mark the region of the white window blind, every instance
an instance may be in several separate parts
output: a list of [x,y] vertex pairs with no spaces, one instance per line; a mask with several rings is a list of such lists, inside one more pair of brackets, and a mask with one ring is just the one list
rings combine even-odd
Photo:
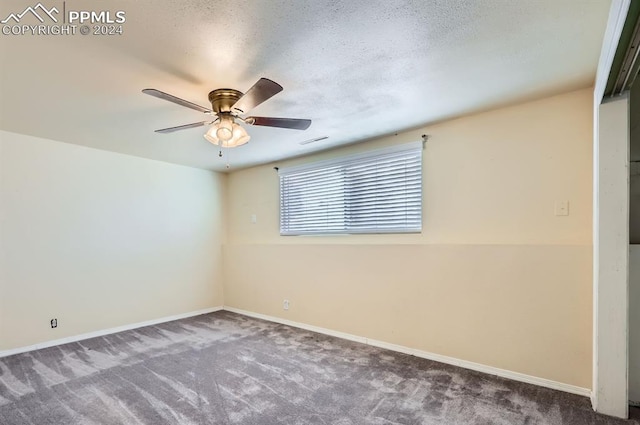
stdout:
[[280,186],[280,235],[334,234],[345,233],[397,233],[420,232],[422,227],[422,142],[409,144],[347,157],[279,170]]

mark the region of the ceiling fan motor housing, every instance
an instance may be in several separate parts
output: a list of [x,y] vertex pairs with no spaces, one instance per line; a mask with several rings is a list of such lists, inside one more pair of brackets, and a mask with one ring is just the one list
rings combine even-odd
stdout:
[[[231,112],[232,107],[243,95],[243,93],[237,90],[233,89],[224,88],[214,90],[209,93],[208,98],[212,105],[212,109],[216,114],[222,112]],[[239,111],[242,113],[243,111]]]

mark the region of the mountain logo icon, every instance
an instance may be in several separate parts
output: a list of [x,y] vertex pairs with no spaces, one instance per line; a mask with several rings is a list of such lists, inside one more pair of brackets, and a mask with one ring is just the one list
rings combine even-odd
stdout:
[[17,14],[13,13],[9,14],[4,20],[0,21],[0,23],[5,24],[12,20],[16,23],[19,23],[22,18],[29,13],[36,17],[42,24],[46,21],[42,17],[45,16],[52,20],[56,24],[58,21],[54,14],[59,14],[59,10],[55,7],[48,9],[40,3],[36,4],[38,5],[32,7],[30,6],[26,8],[23,12]]

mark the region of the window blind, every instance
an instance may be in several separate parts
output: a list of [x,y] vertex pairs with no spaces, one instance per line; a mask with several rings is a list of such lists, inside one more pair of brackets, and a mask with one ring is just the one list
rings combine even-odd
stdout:
[[347,157],[279,170],[280,186],[280,235],[334,234],[347,233],[397,233],[420,232],[422,227],[422,143],[419,142]]

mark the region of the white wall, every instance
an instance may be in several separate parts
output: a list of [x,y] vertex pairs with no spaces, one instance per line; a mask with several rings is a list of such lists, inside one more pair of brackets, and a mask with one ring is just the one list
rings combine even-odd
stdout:
[[[223,239],[223,218],[224,176],[211,172],[6,132],[0,130],[0,351],[99,330],[222,305],[221,246]],[[57,318],[59,326],[54,331],[49,324],[50,318]]]
[[[591,388],[592,331],[592,90],[587,89],[474,115],[304,158],[233,172],[228,179],[229,236],[225,248],[225,305],[542,378],[582,388]],[[278,177],[272,166],[288,166],[416,140],[424,133],[430,135],[424,154],[423,234],[304,237],[280,237],[278,226]],[[569,216],[554,215],[556,201],[569,201]],[[291,300],[291,310],[283,311],[282,300]]]
[[640,405],[640,245],[630,245],[629,258],[629,330],[630,334],[629,343],[629,399],[633,405]]
[[[636,405],[640,405],[640,245],[631,245],[629,255],[629,400]],[[640,244],[640,84],[635,84],[630,93],[630,157],[633,162],[630,167],[630,244]]]
[[629,219],[630,223],[630,243],[635,244],[640,244],[640,84],[635,84],[630,91],[630,126],[629,130],[630,140],[630,159],[632,162],[630,169],[630,215]]

